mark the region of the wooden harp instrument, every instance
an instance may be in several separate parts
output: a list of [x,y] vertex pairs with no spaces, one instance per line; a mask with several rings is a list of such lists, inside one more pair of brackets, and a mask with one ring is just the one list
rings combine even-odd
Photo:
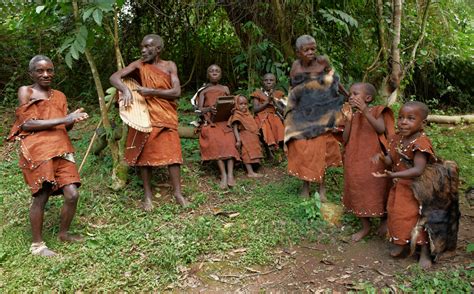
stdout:
[[152,129],[148,107],[145,98],[136,91],[135,90],[140,86],[138,82],[131,78],[125,78],[121,80],[130,90],[132,94],[133,99],[133,103],[128,107],[124,107],[123,100],[119,99],[119,110],[120,116],[124,123],[132,128],[137,130],[141,132],[150,133]]

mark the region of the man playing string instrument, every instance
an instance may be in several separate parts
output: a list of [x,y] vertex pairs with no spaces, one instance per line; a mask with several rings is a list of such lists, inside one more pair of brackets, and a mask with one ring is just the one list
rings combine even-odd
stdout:
[[177,73],[177,68],[174,62],[161,59],[160,55],[163,49],[163,41],[160,36],[151,34],[144,37],[141,46],[141,52],[142,58],[133,62],[126,67],[116,72],[110,77],[110,81],[121,93],[121,98],[125,107],[131,107],[133,103],[133,97],[129,88],[122,82],[122,78],[129,76],[137,77],[141,85],[136,91],[141,95],[145,97],[149,112],[152,128],[151,133],[146,133],[130,128],[128,134],[126,146],[125,159],[129,165],[139,167],[144,187],[144,194],[143,207],[145,211],[153,210],[151,183],[152,166],[168,166],[169,173],[175,199],[181,206],[186,206],[189,202],[182,196],[180,184],[180,166],[183,162],[178,131],[177,100],[181,94],[180,83]]

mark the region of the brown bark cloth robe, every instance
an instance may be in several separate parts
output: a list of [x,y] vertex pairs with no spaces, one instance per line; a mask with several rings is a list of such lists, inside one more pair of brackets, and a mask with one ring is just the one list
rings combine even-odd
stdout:
[[376,164],[371,162],[371,158],[383,151],[388,151],[388,144],[387,137],[394,135],[394,119],[392,111],[388,107],[380,106],[369,107],[369,112],[376,118],[383,117],[386,133],[379,135],[372,126],[364,115],[358,111],[354,113],[351,123],[351,130],[344,152],[344,191],[343,202],[346,210],[354,214],[359,217],[379,217],[385,214],[390,181],[385,178],[377,178],[372,176],[372,172],[379,172],[383,173],[385,166],[381,161]]
[[[177,102],[154,96],[152,97],[145,97],[149,111],[152,128],[151,133],[144,133],[129,127],[129,131],[126,144],[125,159],[128,164],[132,166],[161,166],[175,164],[181,164],[183,161],[180,140],[178,132]],[[139,74],[142,86],[155,89],[171,89],[172,87],[170,75],[151,64],[143,63],[139,69]]]
[[[389,194],[387,206],[388,222],[388,231],[391,241],[396,244],[403,245],[410,243],[412,229],[414,228],[420,216],[419,212],[420,205],[414,196],[412,186],[413,179],[407,179],[397,178],[394,182]],[[389,153],[393,162],[393,171],[403,171],[413,166],[415,151],[424,152],[428,157],[428,163],[436,160],[431,142],[427,136],[423,133],[422,135],[405,146],[402,145],[400,136],[394,135],[390,141],[390,148]],[[428,239],[425,231],[421,231],[417,240],[417,244],[426,244]]]
[[[227,121],[217,122],[213,123],[211,120],[211,113],[206,113],[204,117],[205,121],[201,126],[199,140],[201,155],[201,160],[205,161],[210,160],[228,159],[233,158],[237,160],[241,160],[235,145],[236,143],[232,128],[229,127]],[[210,86],[205,94],[203,107],[210,107],[215,105],[218,97],[225,96],[227,94],[220,89],[221,88]]]
[[25,182],[30,187],[33,197],[43,188],[43,184],[49,183],[54,194],[62,194],[61,188],[69,184],[75,184],[80,187],[80,179],[72,154],[74,150],[64,124],[53,127],[46,130],[30,132],[21,130],[21,125],[30,120],[45,120],[65,117],[67,114],[67,103],[65,95],[61,92],[56,90],[52,90],[51,95],[49,99],[34,100],[22,105],[16,109],[16,120],[8,138],[8,140],[16,139],[20,144],[19,164],[23,174]]
[[[255,115],[255,120],[257,124],[263,135],[263,139],[268,146],[277,145],[284,140],[284,126],[281,120],[276,113],[276,109],[274,105],[269,105]],[[259,103],[262,104],[266,102],[270,99],[262,90],[257,90],[251,94],[251,97],[258,99]],[[283,92],[278,90],[273,93],[273,97],[280,99],[284,96]]]
[[[236,109],[235,108],[232,115],[229,119],[228,124],[231,128],[233,124],[238,124],[238,129],[242,145],[240,154],[243,162],[248,164],[253,163],[259,163],[261,158],[263,157],[262,149],[260,143],[258,126],[250,112],[242,112]],[[234,104],[237,105],[238,95]]]

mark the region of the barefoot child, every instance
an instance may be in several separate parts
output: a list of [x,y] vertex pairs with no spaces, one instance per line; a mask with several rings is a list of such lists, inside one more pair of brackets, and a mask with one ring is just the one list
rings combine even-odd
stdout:
[[252,167],[252,163],[259,163],[261,158],[263,158],[260,142],[257,124],[248,109],[248,103],[247,98],[241,95],[237,95],[235,98],[235,107],[232,115],[229,120],[229,124],[233,129],[236,141],[236,147],[240,152],[242,160],[246,168],[248,177],[256,178],[262,176],[261,174],[255,173]]
[[234,161],[240,159],[238,151],[235,146],[236,142],[232,128],[228,126],[228,121],[214,122],[213,118],[216,113],[215,107],[218,97],[225,96],[229,96],[230,92],[227,86],[218,84],[222,76],[221,69],[218,65],[213,64],[208,68],[207,72],[210,85],[200,92],[198,107],[203,116],[204,122],[201,126],[199,140],[202,161],[212,160],[216,160],[220,174],[220,188],[225,189],[236,184],[233,173]]
[[[390,239],[394,244],[390,252],[393,257],[401,255],[410,242],[412,230],[416,225],[419,218],[419,204],[415,197],[411,186],[414,178],[418,177],[423,173],[427,163],[435,161],[435,157],[431,142],[423,131],[423,128],[429,111],[427,106],[420,102],[412,101],[404,104],[400,110],[397,123],[398,133],[390,139],[390,147],[389,152],[386,156],[379,155],[378,158],[382,159],[386,165],[393,167],[391,171],[386,170],[384,173],[373,173],[374,177],[392,178],[394,183],[390,191],[387,207],[388,218],[387,222]],[[421,248],[419,263],[422,268],[429,268],[432,263],[428,246],[428,240],[426,232],[422,231],[418,236],[416,242]]]
[[314,38],[308,35],[304,35],[297,38],[296,45],[298,59],[292,64],[290,75],[292,86],[289,97],[285,118],[285,143],[287,148],[288,166],[289,174],[304,180],[301,194],[304,198],[309,196],[310,181],[319,183],[319,194],[322,201],[326,201],[326,194],[324,180],[325,168],[332,166],[338,166],[342,165],[342,160],[338,142],[332,133],[342,118],[341,108],[343,103],[343,98],[338,92],[340,86],[337,78],[331,68],[328,59],[323,56],[316,56],[316,43]]
[[33,255],[48,256],[53,256],[57,254],[48,248],[42,238],[42,229],[45,205],[51,195],[64,194],[64,202],[60,216],[60,224],[58,237],[60,241],[82,241],[82,237],[75,235],[71,235],[68,231],[76,211],[80,181],[73,155],[74,150],[67,132],[73,127],[74,123],[87,119],[88,115],[81,108],[67,115],[67,103],[65,95],[61,92],[50,87],[54,74],[54,67],[49,57],[38,55],[31,59],[29,66],[29,74],[34,84],[20,87],[18,91],[19,106],[16,111],[16,120],[8,139],[14,139],[20,143],[19,163],[26,183],[30,188],[33,196],[30,211],[30,218],[33,240],[30,250]]
[[269,157],[273,158],[273,152],[277,150],[280,143],[282,143],[284,139],[284,126],[281,118],[277,115],[277,111],[275,103],[275,99],[282,99],[284,95],[283,91],[275,90],[276,78],[272,73],[266,73],[263,78],[263,88],[255,91],[250,95],[253,99],[253,110],[255,115],[255,119],[260,130],[263,136],[263,140]]
[[[376,94],[374,86],[367,83],[355,83],[350,89],[349,104],[354,108],[355,112],[349,112],[345,118],[343,138],[345,148],[344,153],[344,193],[343,202],[346,210],[357,216],[361,222],[363,228],[352,236],[352,240],[357,242],[370,233],[370,218],[385,217],[389,183],[386,178],[374,178],[371,173],[384,170],[384,165],[381,161],[376,164],[370,163],[373,156],[382,152],[381,143],[388,149],[386,136],[394,134],[394,120],[392,111],[388,107],[380,106],[369,106]],[[386,224],[383,219],[379,231],[382,236],[385,232]]]

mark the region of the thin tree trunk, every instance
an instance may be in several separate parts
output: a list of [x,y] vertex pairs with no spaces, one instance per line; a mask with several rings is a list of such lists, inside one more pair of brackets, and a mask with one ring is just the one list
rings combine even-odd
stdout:
[[401,26],[402,4],[402,0],[393,0],[392,5],[392,14],[393,18],[392,23],[392,35],[393,33],[391,48],[391,66],[390,83],[391,91],[395,91],[399,87],[400,83],[400,79],[402,74],[401,62],[400,57],[400,47],[399,49],[400,42]]
[[381,58],[384,63],[387,59],[387,45],[385,33],[385,24],[383,16],[383,0],[376,0],[376,8],[378,24],[378,39],[379,45],[381,52]]
[[284,10],[279,0],[272,0],[271,2],[272,4],[278,31],[280,39],[280,45],[283,51],[285,59],[289,58],[294,56],[294,51],[292,46],[290,33],[289,31],[290,25],[289,27],[285,20],[287,19],[285,16]]

